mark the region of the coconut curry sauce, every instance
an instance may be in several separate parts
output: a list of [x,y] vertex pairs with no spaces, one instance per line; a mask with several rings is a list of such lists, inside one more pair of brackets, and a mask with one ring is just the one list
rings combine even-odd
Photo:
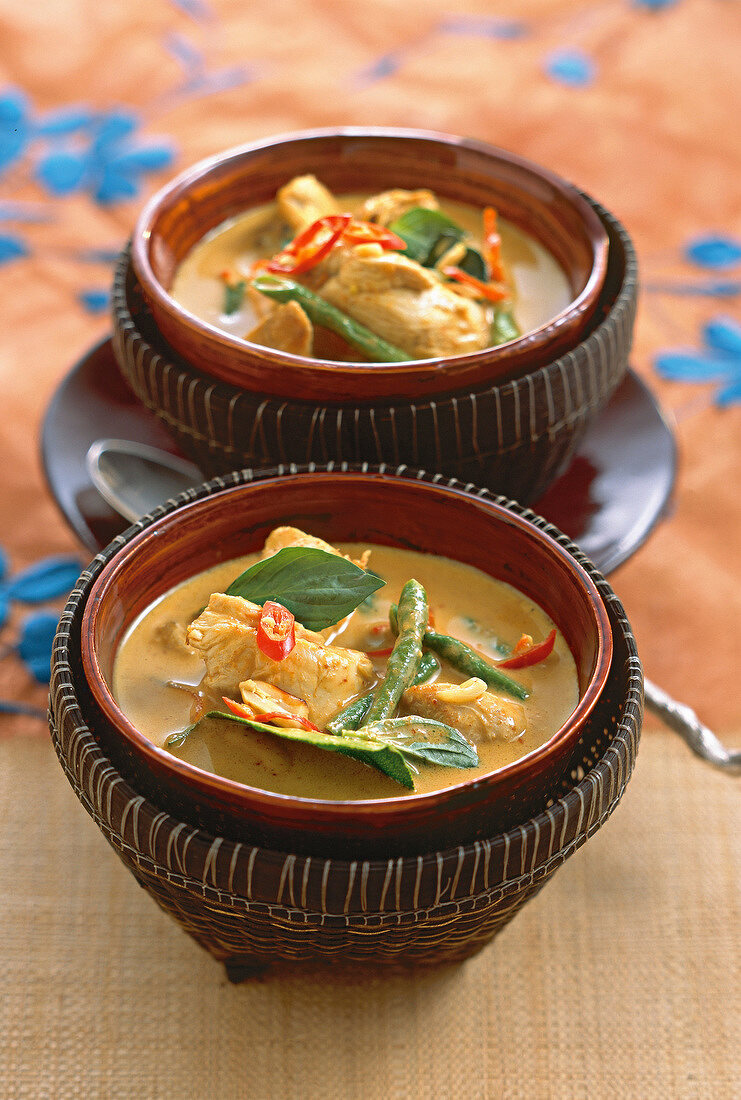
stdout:
[[[236,337],[294,354],[346,361],[405,361],[464,354],[507,341],[544,325],[566,308],[573,296],[566,274],[554,258],[538,241],[507,221],[462,203],[437,198],[432,192],[395,190],[375,195],[332,195],[312,175],[294,179],[280,191],[276,202],[258,207],[219,225],[191,250],[176,272],[171,294],[191,314]],[[351,340],[343,326],[330,328],[323,315],[328,311],[367,331],[365,337]],[[349,226],[339,224],[343,214],[354,217]],[[293,293],[279,285],[293,280]],[[305,295],[319,296],[319,314],[314,300]]]
[[[381,546],[344,545],[341,552],[363,563],[362,552],[370,550],[369,568],[387,582],[337,626],[314,635],[296,624],[296,647],[292,660],[275,661],[259,653],[240,668],[240,643],[229,651],[229,627],[206,608],[213,593],[223,593],[236,576],[258,559],[257,555],[225,563],[198,575],[167,593],[130,628],[120,647],[115,663],[113,690],[120,707],[137,729],[155,744],[164,748],[167,737],[196,721],[208,709],[226,710],[220,694],[240,700],[240,681],[272,681],[271,698],[284,699],[281,689],[292,692],[295,704],[309,682],[317,689],[302,711],[322,730],[329,716],[352,697],[366,693],[383,679],[393,638],[388,628],[389,608],[412,576],[426,589],[434,631],[465,641],[492,664],[502,660],[525,634],[538,644],[554,629],[547,615],[524,595],[471,567],[441,557]],[[283,794],[330,800],[363,800],[430,791],[466,782],[517,759],[548,741],[574,710],[579,699],[574,659],[559,631],[551,655],[538,663],[507,673],[530,693],[521,703],[494,689],[474,699],[468,686],[461,698],[445,701],[451,690],[436,685],[458,685],[472,678],[444,660],[434,678],[403,696],[397,714],[423,714],[456,725],[478,754],[476,767],[446,767],[409,757],[414,792],[365,763],[223,719],[202,718],[174,754],[191,764],[247,785]],[[327,661],[318,679],[299,667],[300,646]],[[185,644],[186,628],[195,620],[191,630],[200,638],[201,652]],[[214,596],[211,602],[218,609],[239,597]],[[249,615],[260,610],[242,600]],[[254,650],[255,633],[246,632]],[[365,655],[380,648],[381,656]]]

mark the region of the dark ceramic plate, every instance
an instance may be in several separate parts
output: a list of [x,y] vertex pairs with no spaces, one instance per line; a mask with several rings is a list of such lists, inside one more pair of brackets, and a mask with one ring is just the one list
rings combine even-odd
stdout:
[[[532,507],[576,542],[602,573],[610,573],[638,548],[665,511],[676,474],[676,448],[673,433],[649,389],[630,371],[610,402],[588,432],[569,468]],[[42,432],[42,455],[46,477],[52,494],[70,526],[89,550],[95,553],[129,525],[107,505],[89,480],[85,460],[89,445],[99,437],[117,437],[149,444],[179,455],[178,448],[156,417],[141,405],[122,380],[112,353],[110,340],[105,340],[83,357],[60,384],[45,415]]]

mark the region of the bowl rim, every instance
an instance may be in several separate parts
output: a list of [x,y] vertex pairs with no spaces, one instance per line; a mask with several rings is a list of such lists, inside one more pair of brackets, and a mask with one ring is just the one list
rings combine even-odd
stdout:
[[[509,510],[507,498],[484,495],[454,479],[424,480],[404,465],[397,470],[361,464],[342,463],[341,468],[331,464],[324,468],[279,467],[255,472],[249,480],[229,485],[220,476],[182,495],[190,500],[148,514],[137,525],[111,544],[122,543],[99,571],[86,598],[81,625],[81,656],[85,678],[95,702],[118,735],[150,766],[169,772],[196,793],[200,790],[219,797],[221,804],[232,805],[240,801],[249,812],[292,806],[306,813],[319,814],[326,823],[348,814],[371,824],[378,811],[402,814],[434,808],[465,791],[522,779],[530,770],[546,764],[578,731],[595,708],[611,671],[613,647],[612,630],[605,604],[594,581],[582,564],[546,530],[529,521],[535,514],[526,509],[523,514]],[[433,494],[440,492],[474,500],[525,533],[543,550],[553,551],[582,587],[597,633],[597,650],[591,675],[576,707],[563,725],[542,745],[514,761],[485,774],[439,790],[367,800],[327,800],[274,793],[220,776],[182,761],[141,734],[118,706],[100,666],[94,641],[98,614],[106,593],[131,558],[151,536],[151,528],[156,525],[158,532],[176,527],[184,515],[213,506],[213,502],[248,492],[251,485],[305,478],[313,474],[323,477],[355,477],[366,483],[384,478],[397,484],[405,483]],[[191,493],[205,494],[192,499]]]
[[[588,199],[573,183],[528,158],[482,140],[431,130],[399,127],[345,126],[289,131],[235,146],[207,157],[186,168],[149,198],[136,220],[131,247],[133,270],[153,311],[160,310],[176,328],[187,327],[222,355],[234,355],[237,361],[256,356],[267,366],[282,367],[309,375],[328,385],[328,394],[341,378],[352,378],[355,387],[363,386],[372,400],[374,383],[399,387],[410,372],[441,376],[439,390],[454,388],[456,374],[472,371],[480,364],[485,381],[506,374],[510,356],[543,351],[565,326],[587,319],[596,306],[607,273],[609,241],[605,227]],[[592,266],[584,287],[554,317],[512,341],[459,355],[407,360],[401,363],[358,363],[301,356],[272,349],[225,332],[182,307],[157,278],[150,259],[150,242],[157,216],[164,205],[187,194],[193,186],[224,166],[269,149],[303,141],[325,140],[431,142],[502,162],[526,176],[546,183],[577,211],[592,249]],[[223,373],[198,363],[198,367],[209,375],[240,386],[240,370],[224,368]],[[514,373],[515,378],[534,369],[524,363]],[[484,359],[490,362],[490,370],[484,371]]]

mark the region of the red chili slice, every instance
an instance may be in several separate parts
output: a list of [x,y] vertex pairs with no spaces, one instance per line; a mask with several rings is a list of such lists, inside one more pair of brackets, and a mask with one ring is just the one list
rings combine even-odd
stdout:
[[320,732],[319,727],[303,717],[277,712],[255,714],[254,720],[267,724],[276,724],[276,720],[290,722],[292,726],[309,731]]
[[493,302],[499,302],[511,295],[508,288],[498,283],[486,283],[455,266],[447,266],[442,269],[443,274],[463,284],[474,287],[479,293],[479,295]]
[[391,654],[394,648],[392,645],[388,647],[370,650],[365,651],[367,656],[374,657],[380,657],[387,656]]
[[555,627],[543,642],[532,646],[518,654],[514,655],[503,661],[497,662],[497,668],[518,669],[531,666],[540,662],[549,656],[554,647],[556,632]]
[[484,235],[487,257],[493,278],[500,281],[504,279],[504,271],[501,260],[501,237],[499,233],[497,213],[493,207],[489,206],[484,209],[483,213]]
[[268,657],[277,661],[283,660],[292,650],[295,645],[295,619],[292,613],[282,605],[274,601],[266,601],[260,612],[256,635],[257,647]]
[[318,727],[305,718],[281,712],[270,712],[253,714],[251,708],[226,697],[222,697],[223,701],[227,707],[234,715],[267,724],[275,724],[275,719],[290,720],[298,728],[316,732],[321,732]]
[[271,258],[265,266],[268,271],[279,274],[301,274],[311,269],[327,256],[353,217],[349,214],[341,214],[320,217],[304,230],[280,252]]
[[357,220],[352,220],[344,231],[342,239],[352,244],[374,243],[381,246],[385,251],[395,251],[406,250],[407,244],[403,239],[388,229],[373,223]]

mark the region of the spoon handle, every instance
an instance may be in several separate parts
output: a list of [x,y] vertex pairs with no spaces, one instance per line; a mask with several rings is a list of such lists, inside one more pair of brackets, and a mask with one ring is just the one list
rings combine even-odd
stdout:
[[728,750],[711,730],[702,723],[694,711],[688,706],[677,702],[652,681],[644,679],[644,693],[646,705],[664,721],[666,725],[679,734],[696,754],[713,765],[723,770],[741,774],[741,750]]

